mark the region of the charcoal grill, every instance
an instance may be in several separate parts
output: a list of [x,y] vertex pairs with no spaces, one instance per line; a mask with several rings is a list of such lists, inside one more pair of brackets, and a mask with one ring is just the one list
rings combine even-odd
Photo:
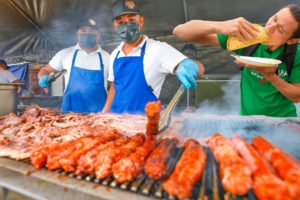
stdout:
[[[82,199],[87,200],[92,199],[125,199],[148,200],[159,199],[176,200],[176,198],[167,194],[162,187],[162,181],[155,181],[142,174],[131,182],[127,182],[119,185],[112,176],[99,180],[94,177],[89,175],[77,176],[73,173],[66,173],[61,169],[53,172],[43,169],[36,171],[30,164],[30,160],[16,161],[5,158],[0,158],[0,185],[7,188],[18,192],[35,199]],[[237,133],[248,140],[258,135],[262,135],[268,139],[274,144],[279,146],[299,159],[299,149],[300,133],[290,128],[290,121],[286,125],[283,120],[278,118],[255,117],[205,116],[197,116],[189,115],[183,122],[183,127],[182,132],[186,137],[204,138],[216,132],[220,132],[228,138]],[[219,200],[224,199],[240,199],[257,200],[252,190],[243,196],[235,196],[223,190],[221,183],[218,166],[209,148],[204,147],[207,154],[207,164],[202,176],[194,188],[192,199],[198,200],[207,199]],[[176,148],[168,163],[168,174],[173,170],[183,150],[182,148]],[[289,143],[289,148],[285,145],[285,141]],[[24,174],[29,174],[29,176],[24,176]]]

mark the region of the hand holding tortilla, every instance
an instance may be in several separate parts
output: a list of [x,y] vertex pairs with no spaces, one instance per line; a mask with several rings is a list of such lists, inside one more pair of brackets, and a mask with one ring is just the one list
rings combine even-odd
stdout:
[[266,42],[268,39],[268,37],[265,32],[263,27],[262,26],[258,24],[254,24],[260,31],[258,32],[257,37],[253,40],[247,42],[243,42],[239,40],[236,36],[231,36],[228,38],[227,45],[227,49],[231,51],[234,50],[243,48],[254,44]]

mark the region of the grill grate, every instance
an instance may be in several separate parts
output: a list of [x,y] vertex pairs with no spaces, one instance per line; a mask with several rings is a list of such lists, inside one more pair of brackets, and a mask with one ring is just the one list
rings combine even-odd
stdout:
[[[82,180],[99,184],[104,186],[126,191],[132,192],[141,195],[143,195],[157,199],[177,200],[177,198],[169,195],[163,190],[162,185],[163,181],[155,181],[147,177],[147,175],[143,173],[141,174],[131,182],[126,182],[122,184],[118,184],[116,180],[111,176],[101,180],[97,179],[94,175],[89,175],[77,176],[73,173],[66,173],[62,168],[53,172],[62,175],[68,176],[75,179]],[[225,199],[242,200],[257,200],[257,199],[251,190],[247,195],[243,196],[235,196],[227,192],[223,189],[221,184],[218,166],[215,160],[211,151],[208,147],[204,147],[207,154],[207,162],[202,176],[195,186],[193,191],[193,195],[191,199],[196,200],[210,199],[217,200]],[[171,157],[168,163],[167,170],[168,175],[172,172],[181,155],[183,151],[183,148],[176,148],[173,152]],[[23,163],[30,164],[30,160],[29,159],[22,161]]]

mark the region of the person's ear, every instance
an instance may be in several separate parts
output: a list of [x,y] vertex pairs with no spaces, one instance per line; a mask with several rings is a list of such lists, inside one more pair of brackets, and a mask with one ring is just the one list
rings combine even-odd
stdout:
[[286,43],[289,45],[295,44],[295,43],[299,42],[300,38],[291,38],[293,39],[289,39]]
[[140,30],[141,30],[144,24],[144,16],[141,16],[140,19],[140,28],[139,26]]

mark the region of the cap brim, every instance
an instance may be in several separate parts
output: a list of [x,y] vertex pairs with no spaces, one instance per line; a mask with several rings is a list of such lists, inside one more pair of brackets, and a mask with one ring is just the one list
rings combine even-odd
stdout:
[[126,11],[128,12],[123,12],[113,17],[113,19],[114,19],[120,16],[127,14],[133,14],[140,15],[140,13],[138,12],[130,11]]

